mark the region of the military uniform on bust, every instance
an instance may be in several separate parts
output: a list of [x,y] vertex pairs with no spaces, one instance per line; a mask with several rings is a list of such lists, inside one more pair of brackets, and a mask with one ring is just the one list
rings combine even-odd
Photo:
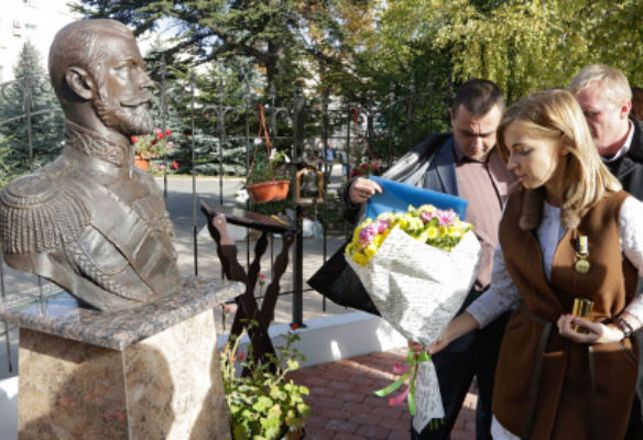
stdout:
[[23,176],[10,183],[0,195],[0,230],[4,255],[7,263],[16,269],[35,273],[52,280],[84,302],[101,310],[126,308],[148,301],[156,295],[169,294],[178,290],[180,279],[172,242],[174,232],[159,189],[150,176],[132,167],[128,145],[114,145],[88,129],[67,121],[66,128],[66,144],[61,157],[34,173]]

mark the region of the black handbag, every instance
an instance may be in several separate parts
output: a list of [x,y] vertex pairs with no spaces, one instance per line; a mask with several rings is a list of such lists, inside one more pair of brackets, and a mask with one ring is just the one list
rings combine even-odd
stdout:
[[344,251],[349,242],[346,242],[333,254],[307,282],[311,287],[330,300],[339,305],[360,310],[379,316],[381,316],[358,277],[348,264],[344,256]]

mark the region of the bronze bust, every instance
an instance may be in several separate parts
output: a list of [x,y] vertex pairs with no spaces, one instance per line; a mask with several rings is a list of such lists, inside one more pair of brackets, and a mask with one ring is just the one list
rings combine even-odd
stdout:
[[178,291],[180,280],[172,239],[175,234],[160,191],[151,176],[133,167],[134,150],[129,137],[152,132],[153,123],[149,110],[152,82],[148,76],[133,33],[123,24],[113,20],[95,19],[73,22],[59,31],[52,44],[49,59],[49,72],[54,89],[64,111],[66,120],[64,149],[57,159],[31,174],[21,176],[9,183],[0,195],[0,234],[4,259],[15,269],[38,274],[61,286],[84,303],[104,311],[126,308]]

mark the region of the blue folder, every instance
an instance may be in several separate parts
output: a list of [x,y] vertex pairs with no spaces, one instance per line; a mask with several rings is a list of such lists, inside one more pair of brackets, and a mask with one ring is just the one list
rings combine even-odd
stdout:
[[368,200],[365,212],[365,217],[374,219],[380,214],[386,212],[406,212],[409,205],[417,207],[426,204],[431,204],[440,209],[452,209],[464,221],[468,201],[459,197],[398,182],[374,176],[368,177],[379,184],[384,191],[380,194],[375,194]]

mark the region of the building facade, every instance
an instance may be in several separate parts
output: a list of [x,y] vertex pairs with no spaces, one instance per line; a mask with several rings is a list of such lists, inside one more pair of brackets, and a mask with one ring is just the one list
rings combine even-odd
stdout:
[[39,51],[45,68],[50,45],[57,31],[66,24],[80,17],[80,15],[72,12],[68,4],[69,0],[0,0],[0,83],[6,82],[13,79],[13,68],[20,52],[25,42],[30,41]]

